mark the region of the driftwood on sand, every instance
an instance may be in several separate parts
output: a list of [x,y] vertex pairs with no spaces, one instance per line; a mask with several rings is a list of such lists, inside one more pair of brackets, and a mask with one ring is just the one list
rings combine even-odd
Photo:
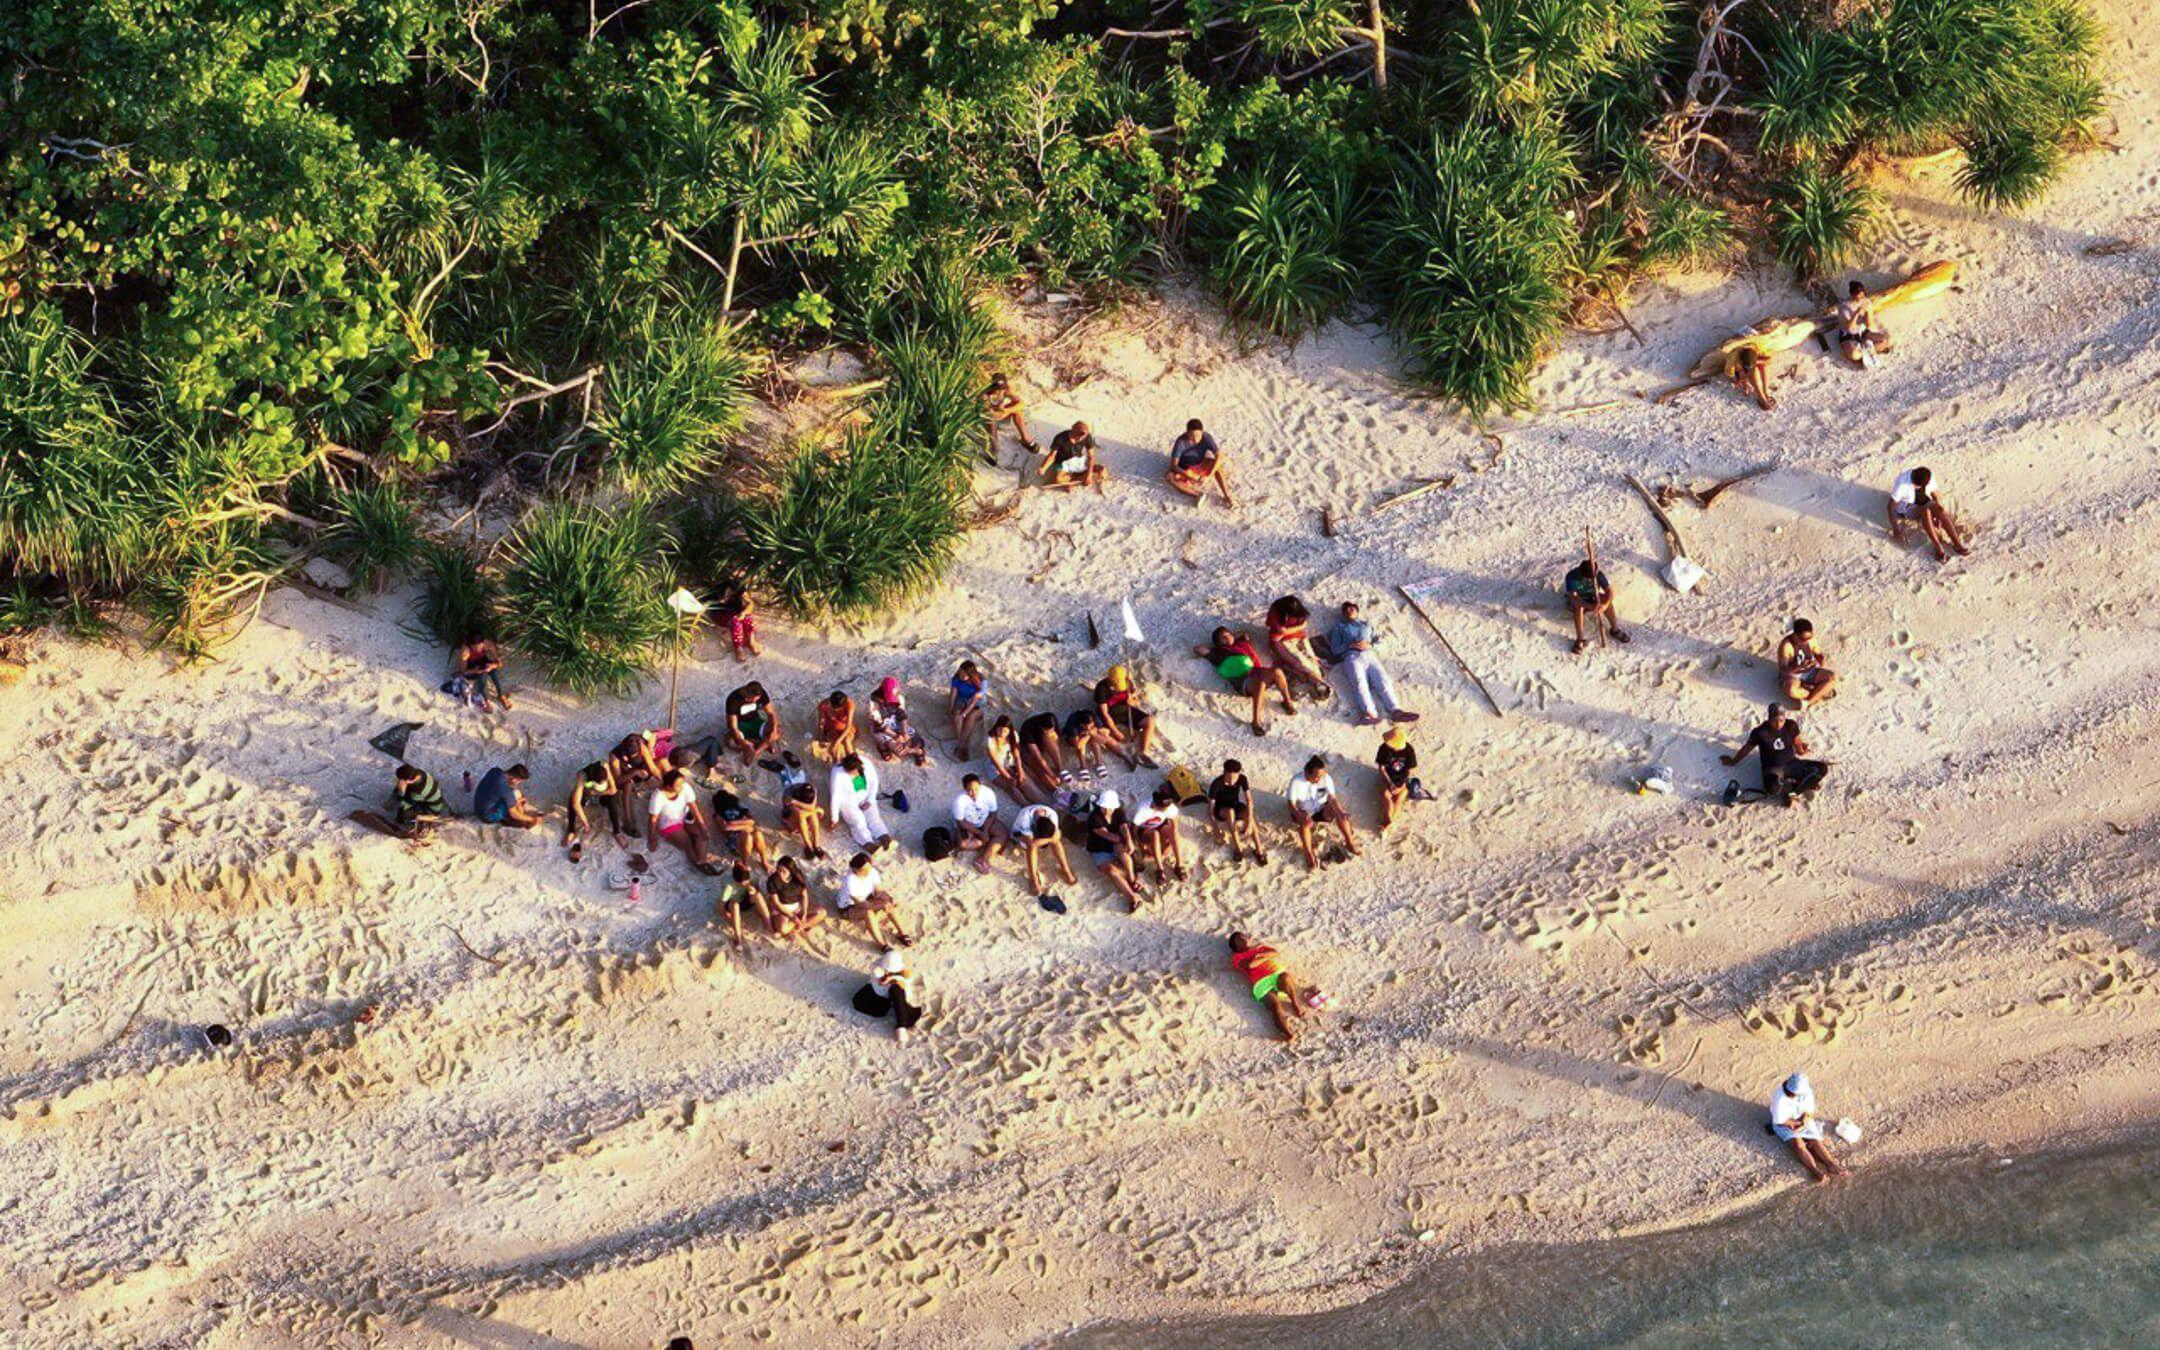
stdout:
[[1481,694],[1496,717],[1504,718],[1504,712],[1480,678],[1456,650],[1443,632],[1423,607],[1413,586],[1399,585],[1398,589],[1411,607],[1432,632],[1455,663]]
[[[1689,372],[1690,382],[1658,397],[1660,402],[1685,388],[1729,374],[1740,351],[1751,347],[1763,358],[1798,346],[1820,331],[1830,330],[1835,324],[1834,312],[1778,317],[1760,321],[1746,333],[1724,341],[1704,354]],[[1880,312],[1928,298],[1950,288],[1956,281],[1959,264],[1952,259],[1929,264],[1902,281],[1870,297],[1875,311]]]

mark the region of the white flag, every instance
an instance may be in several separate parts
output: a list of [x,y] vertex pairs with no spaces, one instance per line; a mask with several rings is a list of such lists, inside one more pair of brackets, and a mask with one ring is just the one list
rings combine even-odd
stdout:
[[1121,607],[1125,638],[1131,642],[1142,643],[1146,641],[1128,596],[1121,601]]

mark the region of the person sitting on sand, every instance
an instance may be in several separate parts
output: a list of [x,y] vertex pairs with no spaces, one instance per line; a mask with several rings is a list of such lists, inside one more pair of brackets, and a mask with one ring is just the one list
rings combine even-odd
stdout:
[[1248,979],[1253,997],[1267,1009],[1285,1043],[1296,1040],[1296,1022],[1309,1015],[1306,997],[1274,948],[1253,942],[1244,932],[1233,932],[1228,938],[1232,970]]
[[[858,853],[852,857],[836,897],[836,908],[841,916],[865,924],[873,941],[881,946],[912,945],[915,938],[907,932],[897,910],[897,901],[882,887],[882,877],[868,853]],[[889,926],[892,935],[889,941],[885,932]]]
[[1804,618],[1794,618],[1790,631],[1779,642],[1777,657],[1781,691],[1796,707],[1833,698],[1837,677],[1822,662],[1821,650],[1816,646],[1812,622]]
[[875,851],[891,846],[893,839],[883,820],[879,806],[879,778],[875,766],[858,754],[850,754],[835,765],[829,778],[827,807],[830,823],[845,825],[857,846]]
[[1079,709],[1065,716],[1060,735],[1065,752],[1071,756],[1076,775],[1090,783],[1099,782],[1105,774],[1105,760],[1103,748],[1108,736],[1092,709]]
[[783,856],[776,863],[768,875],[764,889],[768,919],[774,936],[784,938],[810,933],[823,919],[823,915],[812,900],[808,883],[795,859]]
[[793,755],[789,754],[783,758],[794,761],[795,773],[783,772],[781,790],[781,829],[798,841],[806,858],[821,859],[827,855],[822,846],[823,822],[818,806],[815,790]]
[[718,874],[709,849],[709,824],[691,783],[680,770],[668,769],[651,797],[648,808],[647,849],[655,851],[663,838],[680,850],[695,868],[709,874]]
[[1827,1147],[1823,1122],[1815,1116],[1816,1102],[1811,1085],[1804,1073],[1795,1072],[1784,1081],[1771,1103],[1770,1124],[1777,1137],[1789,1143],[1814,1181],[1819,1183],[1848,1173],[1848,1169],[1836,1160]]
[[782,734],[780,722],[770,697],[761,682],[753,681],[729,693],[725,705],[725,736],[728,747],[740,754],[746,766],[754,762],[757,757],[778,748]]
[[1175,489],[1199,501],[1203,501],[1210,482],[1216,487],[1227,507],[1235,507],[1219,447],[1214,437],[1205,430],[1201,420],[1196,418],[1188,421],[1184,432],[1177,437],[1170,448],[1170,464],[1165,480]]
[[610,750],[608,758],[617,783],[625,789],[640,783],[653,784],[659,782],[664,770],[656,754],[657,734],[650,730],[638,730],[625,737]]
[[400,763],[394,773],[393,792],[391,796],[392,822],[398,829],[407,833],[416,833],[426,825],[448,815],[448,805],[440,785],[434,777],[408,763]]
[[1872,301],[1864,285],[1857,279],[1849,282],[1847,299],[1836,305],[1835,314],[1838,325],[1837,342],[1840,350],[1847,360],[1856,365],[1871,366],[1875,358],[1890,351],[1892,346],[1891,336],[1875,319]]
[[1333,824],[1339,832],[1345,849],[1352,857],[1360,854],[1347,812],[1340,801],[1336,786],[1322,756],[1314,755],[1291,781],[1286,794],[1290,812],[1309,870],[1316,870],[1320,864],[1315,848],[1314,829],[1316,824]]
[[633,830],[628,789],[616,779],[612,761],[604,759],[587,764],[576,774],[568,797],[567,822],[563,841],[572,862],[580,861],[583,854],[583,840],[595,833],[591,811],[596,806],[605,811],[610,830],[618,848],[628,848]]
[[1967,556],[1969,551],[1954,520],[1934,494],[1932,472],[1928,467],[1916,467],[1903,472],[1893,484],[1888,510],[1890,532],[1894,543],[1903,545],[1906,525],[1917,524],[1931,545],[1938,562],[1947,561],[1946,546],[1960,556]]
[[1344,602],[1340,608],[1340,620],[1329,639],[1333,659],[1344,666],[1361,709],[1360,726],[1378,725],[1383,715],[1396,722],[1416,722],[1420,714],[1400,708],[1390,676],[1373,651],[1377,638],[1373,625],[1362,618],[1359,606],[1353,602]]
[[870,703],[869,712],[874,742],[881,759],[887,761],[904,758],[919,766],[928,765],[929,757],[924,738],[912,725],[904,705],[904,698],[898,678],[887,676],[880,684]]
[[1150,752],[1155,724],[1154,716],[1137,702],[1137,691],[1129,669],[1121,664],[1112,667],[1094,687],[1092,695],[1100,738],[1126,761],[1128,768],[1157,768]]
[[834,689],[817,707],[813,752],[828,762],[837,762],[854,752],[856,733],[856,705],[842,690]]
[[1632,639],[1620,626],[1614,604],[1612,587],[1606,574],[1587,558],[1565,574],[1562,589],[1575,629],[1572,651],[1578,655],[1588,648],[1585,619],[1597,622],[1617,643],[1626,644]]
[[1286,595],[1271,603],[1265,617],[1270,649],[1286,675],[1304,683],[1315,699],[1324,700],[1332,696],[1332,690],[1323,672],[1320,660],[1313,647],[1309,630],[1310,612],[1300,598],[1294,595]]
[[1077,879],[1070,865],[1062,836],[1060,818],[1055,808],[1041,804],[1032,804],[1023,807],[1014,817],[1009,835],[1025,849],[1025,864],[1031,892],[1040,896],[1045,890],[1042,878],[1042,856],[1048,853],[1067,885],[1077,885]]
[[1021,764],[1027,776],[1046,794],[1054,792],[1061,786],[1071,783],[1071,772],[1066,768],[1058,720],[1055,713],[1043,712],[1029,716],[1020,724],[1017,734]]
[[754,882],[752,871],[745,863],[738,861],[732,865],[716,899],[714,914],[714,922],[726,925],[736,950],[741,950],[745,946],[742,915],[747,909],[764,922],[769,930],[774,927],[771,914],[762,891]]
[[1217,627],[1212,634],[1210,644],[1193,648],[1195,655],[1205,658],[1232,690],[1251,699],[1251,729],[1255,736],[1265,735],[1267,730],[1263,714],[1263,701],[1269,690],[1277,693],[1287,714],[1296,714],[1297,706],[1289,681],[1281,670],[1264,664],[1252,642],[1242,634],[1226,627]]
[[968,773],[963,777],[961,789],[953,800],[951,809],[955,827],[955,846],[958,851],[973,853],[976,870],[987,874],[1006,842],[1006,829],[997,817],[1000,806],[996,793],[982,782],[978,774]]
[[754,597],[740,583],[729,587],[714,609],[715,623],[725,623],[733,652],[739,663],[746,662],[752,657],[762,655],[763,649],[758,637],[758,627]]
[[1761,410],[1770,411],[1776,408],[1776,400],[1768,393],[1768,381],[1772,367],[1771,356],[1752,345],[1741,346],[1728,368],[1729,378],[1737,389],[1754,398]]
[[495,701],[507,712],[513,706],[504,689],[500,674],[503,664],[496,642],[481,634],[467,634],[459,646],[456,658],[457,674],[463,678],[470,693],[484,702],[486,688],[493,687]]
[[712,816],[716,827],[727,842],[733,855],[770,869],[772,856],[762,830],[747,806],[735,792],[723,789],[714,793]]
[[511,828],[532,829],[541,823],[542,815],[526,798],[523,785],[530,780],[530,770],[521,762],[508,768],[492,767],[484,774],[474,792],[474,814],[482,822]]
[[1097,447],[1087,423],[1080,421],[1053,437],[1038,470],[1043,487],[1069,489],[1100,485],[1106,474],[1097,459]]
[[1403,806],[1410,798],[1418,761],[1415,749],[1410,745],[1403,727],[1390,726],[1383,735],[1374,759],[1381,778],[1382,814],[1382,832],[1391,827]]
[[[1131,822],[1141,854],[1154,869],[1157,882],[1163,882],[1172,876],[1182,881],[1186,874],[1179,827],[1181,809],[1174,791],[1165,786],[1157,788],[1147,804],[1133,812]],[[1136,871],[1141,864],[1137,859],[1133,865]]]
[[1265,862],[1265,856],[1258,827],[1251,786],[1239,760],[1225,759],[1221,773],[1208,787],[1210,812],[1217,838],[1231,845],[1234,860],[1241,861],[1245,847],[1250,846],[1254,862]]
[[1092,862],[1126,900],[1129,912],[1136,912],[1148,895],[1139,882],[1133,858],[1134,844],[1130,822],[1122,807],[1122,800],[1115,791],[1105,791],[1098,796],[1089,811],[1084,831],[1084,840]]
[[1028,781],[1028,772],[1022,761],[1019,737],[1011,718],[1001,714],[991,725],[984,738],[984,752],[993,770],[993,785],[1017,801],[1033,803],[1037,798],[1037,791]]
[[1032,454],[1041,448],[1030,436],[1025,419],[1025,405],[1004,373],[995,373],[982,395],[987,426],[987,446],[985,457],[992,465],[998,463],[997,434],[1001,425],[1010,424],[1023,450]]
[[905,1047],[921,1020],[920,983],[902,952],[887,946],[882,952],[868,984],[858,991],[853,1002],[857,1010],[869,1016],[882,1018],[889,1015],[894,1022],[896,1043]]
[[961,662],[949,682],[949,716],[955,740],[955,757],[963,762],[970,758],[969,749],[971,738],[983,726],[983,705],[987,682],[976,662],[966,660]]
[[1763,795],[1782,798],[1787,806],[1796,805],[1797,795],[1817,791],[1827,775],[1827,763],[1802,757],[1809,751],[1798,722],[1788,717],[1782,702],[1769,703],[1766,720],[1755,728],[1737,752],[1720,756],[1722,764],[1737,765],[1750,754],[1760,752]]

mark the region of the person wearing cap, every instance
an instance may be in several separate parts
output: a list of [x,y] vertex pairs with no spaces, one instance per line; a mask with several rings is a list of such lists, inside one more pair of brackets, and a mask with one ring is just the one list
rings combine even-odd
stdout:
[[1137,702],[1137,691],[1128,667],[1121,664],[1111,667],[1103,679],[1095,684],[1092,695],[1097,719],[1103,738],[1126,762],[1129,768],[1157,768],[1150,754],[1155,717]]
[[1782,798],[1787,806],[1796,804],[1798,795],[1817,791],[1827,775],[1828,763],[1802,757],[1809,751],[1797,720],[1788,717],[1781,701],[1768,704],[1766,720],[1754,728],[1738,752],[1721,755],[1721,761],[1728,766],[1737,765],[1750,754],[1760,752],[1763,795]]
[[1260,835],[1250,782],[1239,760],[1226,758],[1221,774],[1207,787],[1210,811],[1216,836],[1232,846],[1234,860],[1242,861],[1244,848],[1249,844],[1255,862],[1265,862],[1265,854]]
[[761,682],[753,681],[729,693],[725,703],[726,744],[739,752],[745,765],[753,763],[758,756],[773,750],[781,743],[781,726],[771,700]]
[[858,754],[851,753],[834,766],[829,778],[827,811],[830,824],[844,825],[858,847],[875,850],[891,846],[893,838],[882,817],[879,805],[880,782],[875,766]]
[[1044,487],[1067,489],[1100,485],[1105,473],[1097,458],[1097,446],[1086,421],[1076,421],[1068,430],[1057,433],[1046,450],[1038,471]]
[[1344,602],[1340,607],[1340,620],[1331,634],[1329,646],[1334,659],[1344,666],[1361,709],[1360,726],[1378,725],[1383,715],[1395,722],[1416,722],[1420,714],[1401,709],[1391,678],[1374,652],[1377,636],[1372,624],[1362,618],[1359,606],[1353,602]]
[[1412,776],[1417,766],[1417,755],[1401,725],[1394,725],[1384,731],[1375,760],[1381,778],[1382,816],[1382,832],[1391,827],[1411,792]]
[[1085,827],[1085,843],[1092,862],[1126,900],[1129,912],[1136,912],[1148,895],[1138,880],[1132,861],[1134,842],[1130,821],[1122,807],[1122,800],[1115,790],[1106,790],[1097,797],[1088,814]]
[[858,1006],[878,1016],[890,1015],[894,1023],[896,1042],[905,1047],[922,1017],[919,979],[911,969],[904,953],[888,946],[881,954],[865,992],[871,997],[859,1000]]
[[880,758],[887,761],[904,758],[919,766],[928,765],[929,758],[924,738],[912,725],[906,710],[900,683],[896,677],[887,676],[882,680],[870,703],[869,713],[874,738]]
[[828,763],[836,763],[854,752],[856,736],[856,704],[841,690],[836,689],[817,704],[813,752]]
[[1777,657],[1782,692],[1796,707],[1833,698],[1838,677],[1823,664],[1821,652],[1815,641],[1815,627],[1806,618],[1795,618],[1788,633],[1779,642]]
[[1833,1176],[1845,1175],[1848,1170],[1834,1158],[1826,1144],[1824,1123],[1816,1116],[1816,1099],[1805,1073],[1795,1072],[1786,1079],[1771,1103],[1770,1124],[1777,1137],[1789,1143],[1815,1182],[1822,1182]]
[[1158,883],[1173,875],[1181,881],[1186,875],[1179,828],[1181,810],[1175,792],[1164,785],[1156,789],[1147,805],[1139,807],[1131,816],[1131,823],[1148,861],[1153,866]]
[[1294,1042],[1297,1033],[1295,1023],[1308,1015],[1307,999],[1277,952],[1271,947],[1255,942],[1243,932],[1233,932],[1228,939],[1231,969],[1248,979],[1253,997],[1268,1010],[1284,1042]]
[[523,785],[530,780],[530,770],[521,762],[507,768],[491,767],[480,780],[474,792],[473,806],[476,817],[485,823],[511,828],[532,829],[541,823],[542,815],[526,798]]
[[[882,947],[913,945],[914,937],[907,932],[899,915],[895,898],[883,888],[881,875],[868,853],[858,853],[852,858],[835,897],[835,909],[841,916],[861,922],[866,926],[873,941]],[[885,931],[888,923],[893,935],[888,942]]]
[[1042,804],[1029,804],[1017,812],[1012,823],[1011,837],[1021,843],[1025,850],[1025,864],[1032,893],[1044,894],[1041,861],[1043,854],[1050,855],[1067,886],[1077,884],[1063,841],[1059,815],[1053,807]]
[[1357,857],[1361,851],[1355,841],[1348,815],[1339,798],[1336,786],[1322,756],[1314,755],[1309,759],[1301,772],[1291,780],[1287,793],[1289,808],[1309,870],[1316,870],[1319,865],[1313,830],[1317,823],[1333,824],[1339,830],[1346,852]]
[[1296,714],[1297,706],[1290,683],[1282,670],[1264,663],[1251,640],[1243,634],[1223,625],[1213,629],[1210,644],[1193,647],[1194,654],[1207,660],[1232,691],[1251,698],[1251,730],[1255,736],[1264,736],[1267,730],[1263,709],[1264,698],[1271,689],[1278,695],[1287,714]]
[[1175,489],[1199,501],[1203,501],[1210,482],[1216,487],[1227,507],[1235,507],[1220,449],[1214,437],[1206,431],[1201,419],[1189,419],[1184,431],[1172,443],[1166,481]]
[[976,869],[986,874],[1006,843],[1006,829],[998,819],[999,801],[995,792],[983,783],[977,774],[969,773],[963,777],[961,789],[952,801],[951,810],[955,826],[955,845],[958,850],[973,853]]
[[1001,372],[994,374],[982,395],[987,426],[987,448],[984,457],[993,465],[998,462],[997,437],[1000,425],[1010,424],[1023,450],[1029,453],[1037,452],[1041,447],[1029,436],[1024,413],[1025,405],[1011,385],[1007,375]]

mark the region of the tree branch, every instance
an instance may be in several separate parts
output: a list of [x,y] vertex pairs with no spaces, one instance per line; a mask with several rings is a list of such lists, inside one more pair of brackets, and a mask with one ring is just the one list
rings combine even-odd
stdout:
[[514,411],[520,406],[552,397],[591,384],[601,372],[603,366],[593,365],[577,376],[553,385],[544,385],[532,392],[518,396],[507,403],[496,421],[475,435],[480,436],[491,435],[505,425]]

